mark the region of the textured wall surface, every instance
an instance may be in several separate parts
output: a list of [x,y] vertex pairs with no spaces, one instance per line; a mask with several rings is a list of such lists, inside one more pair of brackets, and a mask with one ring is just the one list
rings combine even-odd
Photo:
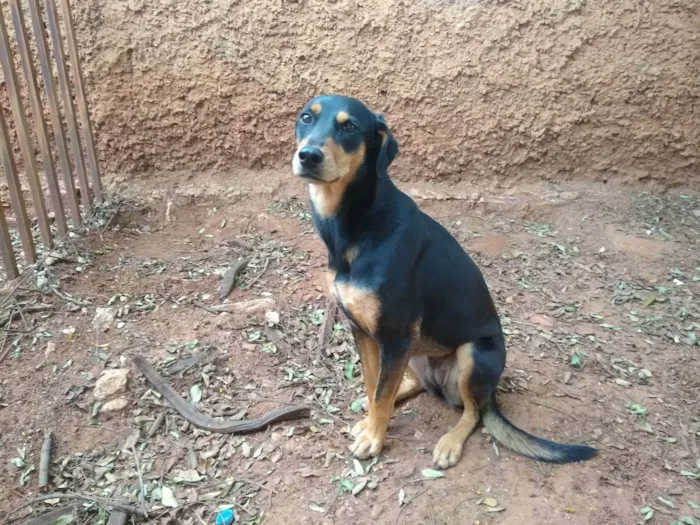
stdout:
[[295,0],[84,0],[72,1],[104,171],[143,173],[172,170],[220,170],[287,166],[293,147],[293,119],[307,98],[322,91],[355,95],[386,116],[402,149],[392,172],[399,179],[434,178],[491,179],[505,182],[529,179],[609,178],[627,181],[656,179],[678,185],[700,180],[700,7],[697,0],[351,0],[347,1]]

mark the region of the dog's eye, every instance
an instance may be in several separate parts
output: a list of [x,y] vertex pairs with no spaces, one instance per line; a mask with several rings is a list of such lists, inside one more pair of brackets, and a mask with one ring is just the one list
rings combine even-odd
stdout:
[[300,119],[303,124],[309,124],[312,122],[312,118],[310,114],[306,113],[305,113],[301,115]]
[[356,125],[351,122],[347,121],[343,126],[343,130],[348,133],[355,133],[358,129]]

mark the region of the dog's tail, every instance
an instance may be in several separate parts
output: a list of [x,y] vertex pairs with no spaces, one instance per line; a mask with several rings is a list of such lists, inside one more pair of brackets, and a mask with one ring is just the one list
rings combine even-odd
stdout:
[[514,452],[529,458],[546,462],[557,463],[565,463],[583,461],[591,458],[596,455],[597,450],[591,447],[583,445],[560,444],[536,437],[518,428],[509,421],[505,417],[499,410],[494,392],[481,412],[485,428],[501,444]]

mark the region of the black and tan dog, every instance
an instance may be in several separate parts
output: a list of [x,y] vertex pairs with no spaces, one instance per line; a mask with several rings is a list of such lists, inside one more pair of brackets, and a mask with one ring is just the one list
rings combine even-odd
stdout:
[[383,118],[373,113],[360,100],[330,94],[314,98],[302,109],[295,126],[298,148],[293,157],[293,172],[308,182],[315,226],[328,250],[328,279],[331,292],[350,321],[363,367],[369,415],[353,427],[354,444],[349,447],[357,458],[379,455],[395,404],[426,390],[464,409],[459,422],[439,440],[433,454],[434,464],[442,469],[455,465],[461,456],[463,444],[482,416],[486,429],[503,445],[527,457],[550,462],[572,462],[591,458],[597,451],[587,446],[559,444],[537,438],[513,426],[500,412],[495,401],[496,388],[505,365],[506,349],[499,318],[480,270],[448,231],[420,210],[409,196],[400,191],[391,181],[386,170],[398,153],[398,145]]

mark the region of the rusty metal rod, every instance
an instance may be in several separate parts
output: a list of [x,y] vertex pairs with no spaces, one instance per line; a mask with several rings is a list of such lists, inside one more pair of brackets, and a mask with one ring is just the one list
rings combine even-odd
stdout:
[[75,112],[68,76],[62,37],[56,11],[56,5],[54,0],[46,0],[46,8],[49,28],[56,62],[64,109],[77,176],[81,192],[81,200],[87,214],[92,208],[89,185],[87,177]]
[[[36,260],[36,251],[30,227],[30,221],[27,214],[26,205],[22,194],[21,185],[18,177],[9,135],[3,112],[0,110],[0,155],[2,159],[2,164],[5,174],[12,207],[16,218],[17,226],[26,260],[29,264],[33,264]],[[9,276],[9,271],[7,265],[5,267]]]
[[58,153],[59,163],[62,174],[69,209],[74,228],[78,228],[82,221],[76,194],[73,171],[68,150],[64,128],[60,111],[60,106],[55,79],[52,70],[46,32],[38,0],[28,0],[33,30],[38,52],[40,65],[54,134],[54,139]]
[[80,63],[80,58],[74,32],[74,25],[70,5],[68,0],[59,0],[61,10],[64,24],[69,53],[69,58],[71,65],[76,94],[83,132],[85,137],[85,149],[86,149],[93,187],[95,202],[101,202],[102,198],[102,189],[99,166],[95,150],[92,128],[84,87],[84,80]]
[[9,232],[7,223],[2,205],[0,205],[0,253],[2,257],[3,264],[8,280],[11,280],[19,276],[19,272],[16,263],[11,238]]
[[44,171],[50,193],[58,233],[62,238],[67,232],[67,227],[62,199],[58,183],[52,151],[49,142],[43,109],[39,94],[34,66],[29,47],[29,43],[26,34],[26,26],[23,13],[18,0],[9,0],[12,19],[17,39],[19,53],[22,64],[36,132],[42,158]]
[[44,244],[49,248],[53,247],[53,241],[45,204],[43,193],[38,176],[33,147],[31,143],[26,115],[21,100],[18,81],[11,52],[7,30],[2,10],[0,10],[0,58],[13,115],[20,148],[24,162],[26,175],[30,188],[34,210]]

